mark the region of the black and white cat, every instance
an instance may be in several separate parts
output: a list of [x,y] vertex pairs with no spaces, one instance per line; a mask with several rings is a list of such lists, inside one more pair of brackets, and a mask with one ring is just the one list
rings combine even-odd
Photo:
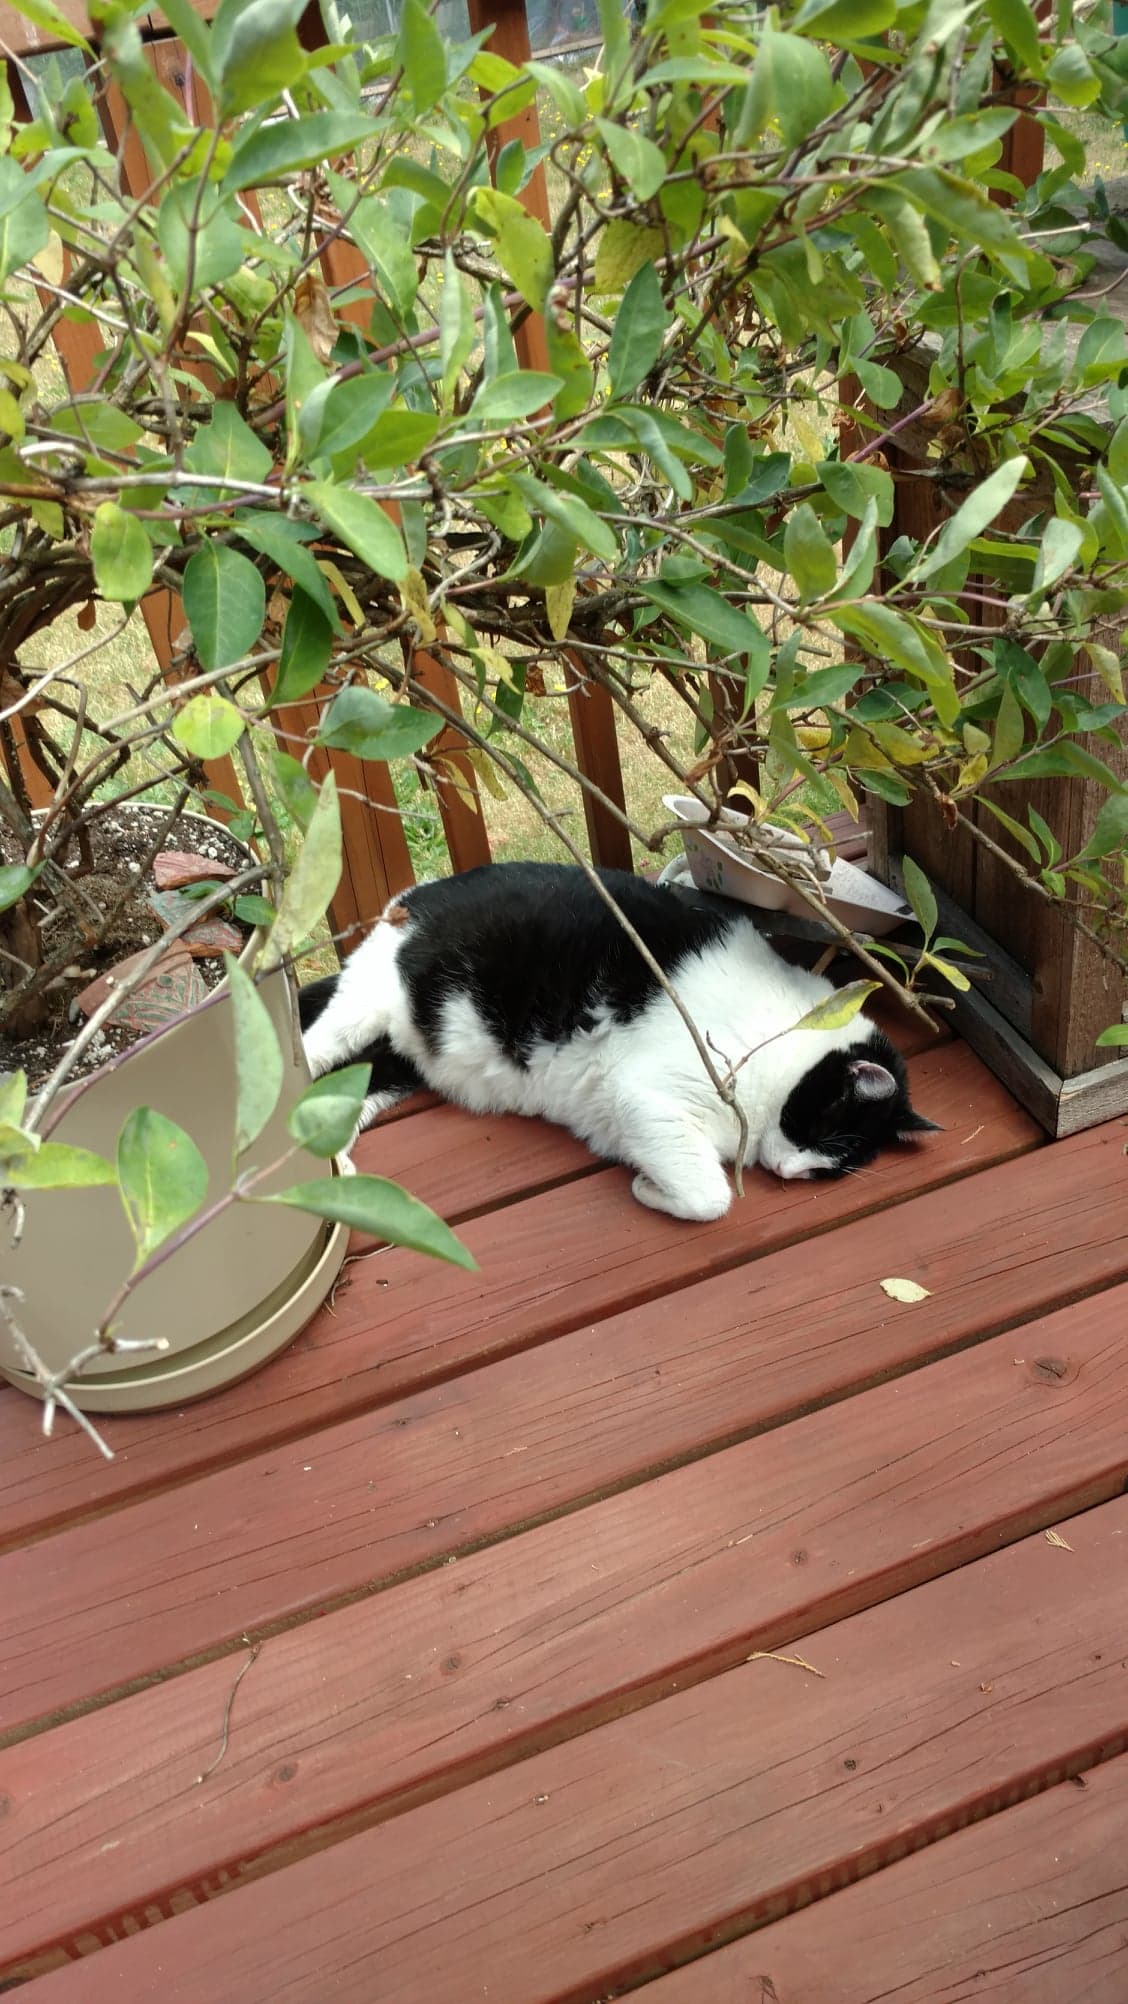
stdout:
[[[305,1050],[315,1077],[354,1060],[370,1060],[374,1069],[361,1124],[422,1085],[475,1112],[541,1116],[566,1126],[599,1155],[634,1168],[633,1194],[643,1204],[684,1219],[711,1220],[727,1212],[738,1124],[709,1081],[680,1015],[582,869],[552,864],[505,863],[413,887],[394,900],[340,973],[300,991]],[[669,979],[712,1052],[718,1072],[736,1065],[737,1094],[748,1121],[747,1158],[788,1180],[858,1169],[884,1146],[934,1126],[910,1106],[903,1061],[883,1034],[862,1015],[835,1031],[794,1030],[796,1021],[833,990],[831,982],[782,961],[740,905],[679,888],[660,887],[621,871],[603,871],[602,879]]]

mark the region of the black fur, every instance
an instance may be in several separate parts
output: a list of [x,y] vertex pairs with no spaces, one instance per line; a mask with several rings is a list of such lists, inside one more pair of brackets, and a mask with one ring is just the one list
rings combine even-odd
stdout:
[[[779,1121],[784,1135],[798,1148],[815,1149],[834,1158],[835,1167],[818,1173],[831,1175],[865,1167],[883,1147],[934,1127],[933,1123],[915,1113],[910,1104],[906,1071],[901,1055],[883,1033],[875,1027],[869,1040],[848,1050],[829,1052],[812,1066],[787,1098]],[[895,1094],[878,1099],[859,1096],[855,1068],[859,1060],[881,1066],[895,1080]]]
[[[487,866],[411,889],[405,900],[413,915],[426,913],[427,924],[408,928],[397,966],[411,996],[413,1016],[426,1042],[434,1048],[443,1004],[452,991],[467,989],[508,1058],[524,1067],[533,1044],[562,1042],[595,1024],[594,1007],[601,1005],[623,1024],[638,1015],[654,997],[655,979],[610,909],[581,870],[565,865],[521,862]],[[677,894],[625,872],[607,869],[599,874],[664,971],[737,923],[728,904],[694,893]],[[535,931],[537,958],[529,960],[529,937]]]

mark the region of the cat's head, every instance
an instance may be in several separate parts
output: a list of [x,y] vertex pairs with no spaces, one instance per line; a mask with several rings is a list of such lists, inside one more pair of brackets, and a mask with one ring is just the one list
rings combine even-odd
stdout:
[[864,1167],[887,1145],[907,1141],[919,1133],[936,1130],[936,1124],[915,1112],[911,1106],[904,1060],[885,1036],[875,1028],[861,1041],[817,1055],[785,1094],[777,1118],[769,1122],[760,1141],[758,1157],[762,1165],[785,1180],[840,1174]]

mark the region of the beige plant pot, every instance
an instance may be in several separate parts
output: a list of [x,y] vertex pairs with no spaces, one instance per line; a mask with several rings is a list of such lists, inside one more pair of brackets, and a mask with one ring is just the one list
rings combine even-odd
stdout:
[[[271,1357],[300,1331],[325,1299],[344,1260],[349,1231],[287,1206],[234,1203],[150,1276],[127,1301],[118,1329],[125,1338],[163,1337],[169,1347],[158,1354],[98,1357],[66,1388],[77,1405],[89,1411],[123,1412],[178,1404],[232,1383]],[[233,1013],[225,987],[212,1003],[99,1074],[77,1094],[50,1137],[113,1157],[123,1120],[139,1105],[154,1108],[189,1132],[208,1164],[211,1191],[218,1195],[230,1184],[235,1096]],[[59,1371],[86,1344],[133,1262],[134,1246],[116,1188],[28,1192],[23,1240],[13,1249],[6,1233],[0,1244],[0,1279],[23,1290],[19,1324],[46,1365]],[[265,1164],[291,1147],[285,1116],[309,1083],[308,1070],[293,1037],[291,997],[282,972],[266,977],[259,990],[274,1023],[287,1066],[279,1106],[249,1159]],[[263,1188],[269,1190],[339,1174],[334,1165],[302,1151]],[[0,1322],[0,1374],[34,1395],[37,1389]],[[242,956],[253,957],[258,935]]]

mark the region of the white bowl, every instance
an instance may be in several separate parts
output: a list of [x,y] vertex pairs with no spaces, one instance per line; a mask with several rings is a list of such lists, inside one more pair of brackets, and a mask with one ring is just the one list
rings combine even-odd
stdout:
[[[693,797],[664,795],[664,805],[683,825],[683,843],[692,878],[697,888],[766,910],[783,911],[808,919],[815,915],[789,884],[759,867],[742,851],[729,833],[749,826],[749,817],[732,809],[722,808],[718,823],[708,829],[708,810]],[[826,850],[805,842],[793,831],[765,823],[758,830],[795,861],[805,858],[813,886],[834,916],[854,931],[882,937],[913,917],[909,904],[880,881],[842,859],[831,860]]]

